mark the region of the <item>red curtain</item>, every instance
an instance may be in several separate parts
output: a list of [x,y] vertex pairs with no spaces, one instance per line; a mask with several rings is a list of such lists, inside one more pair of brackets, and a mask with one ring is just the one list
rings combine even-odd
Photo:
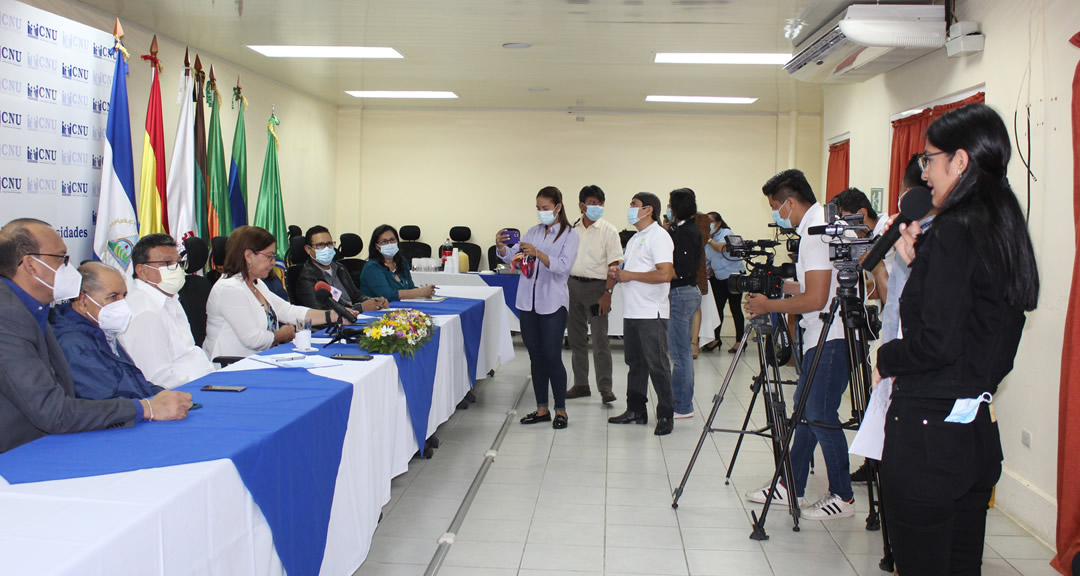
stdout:
[[848,188],[849,176],[849,139],[829,146],[829,155],[827,171],[826,194],[825,201],[827,202],[844,190]]
[[[1073,185],[1074,205],[1074,239],[1076,246],[1073,270],[1072,287],[1066,321],[1062,357],[1062,371],[1059,401],[1059,419],[1057,505],[1057,555],[1050,564],[1063,574],[1072,574],[1076,562],[1075,558],[1080,549],[1080,515],[1076,514],[1080,507],[1080,449],[1080,63],[1077,64],[1072,87],[1072,133],[1074,181]],[[1069,40],[1074,45],[1080,48],[1080,32]]]
[[893,134],[890,167],[888,213],[893,214],[898,212],[898,198],[901,188],[905,169],[913,154],[924,152],[926,128],[938,117],[954,109],[973,103],[984,103],[986,93],[980,92],[966,99],[928,108],[917,114],[893,121]]

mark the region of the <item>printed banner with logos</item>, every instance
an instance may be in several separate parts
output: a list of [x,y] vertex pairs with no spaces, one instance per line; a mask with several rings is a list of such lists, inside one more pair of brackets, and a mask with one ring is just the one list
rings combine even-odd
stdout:
[[0,0],[0,224],[21,217],[34,217],[50,223],[65,241],[74,265],[93,256],[92,242],[100,185],[104,143],[114,62],[111,34],[12,0]]

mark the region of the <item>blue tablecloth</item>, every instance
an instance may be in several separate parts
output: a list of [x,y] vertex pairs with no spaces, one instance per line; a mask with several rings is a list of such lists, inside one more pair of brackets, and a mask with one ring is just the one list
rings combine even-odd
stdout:
[[516,306],[516,298],[519,280],[519,275],[515,274],[478,274],[479,277],[489,286],[502,288],[506,305],[516,316],[520,318],[520,313]]
[[[241,477],[270,526],[277,552],[288,575],[318,574],[324,553],[329,518],[353,393],[353,384],[316,376],[302,369],[279,368],[214,373],[177,389],[191,393],[195,401],[205,406],[182,421],[143,423],[132,428],[45,437],[0,455],[0,474],[12,484],[84,477],[228,458],[233,461]],[[245,392],[205,392],[198,389],[207,384],[248,386]]]
[[436,302],[419,302],[415,301],[390,303],[392,308],[408,308],[415,309],[430,315],[459,315],[461,323],[466,358],[470,383],[475,386],[479,350],[483,331],[483,325],[485,310],[485,304],[483,300],[449,297],[442,301]]

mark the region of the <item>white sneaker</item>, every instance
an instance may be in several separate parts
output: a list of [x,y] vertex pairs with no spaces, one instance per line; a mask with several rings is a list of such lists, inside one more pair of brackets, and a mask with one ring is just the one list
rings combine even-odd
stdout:
[[676,419],[686,419],[693,418],[694,414],[694,411],[690,411],[689,413],[684,413],[686,414],[676,412],[673,414],[673,418]]
[[802,513],[802,518],[810,520],[829,520],[854,516],[855,512],[854,498],[850,501],[846,501],[834,494],[828,494],[815,503],[810,509],[806,510]]
[[[745,496],[751,502],[762,504],[766,502],[767,495],[770,485],[766,484],[760,488],[746,493]],[[773,494],[772,504],[786,506],[789,502],[787,489],[782,482],[777,484],[777,487]],[[798,504],[800,508],[806,507],[809,501],[804,497],[798,497]]]

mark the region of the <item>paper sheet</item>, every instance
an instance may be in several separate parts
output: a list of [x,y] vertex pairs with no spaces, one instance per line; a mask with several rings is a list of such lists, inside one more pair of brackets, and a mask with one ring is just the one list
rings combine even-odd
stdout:
[[888,378],[881,380],[872,392],[864,417],[857,433],[849,449],[848,453],[881,461],[882,457],[885,429],[886,415],[891,403],[892,379]]
[[341,362],[319,355],[305,355],[297,353],[287,353],[289,354],[266,355],[254,355],[249,358],[263,363],[281,367],[313,369],[314,368],[323,368],[341,365]]

